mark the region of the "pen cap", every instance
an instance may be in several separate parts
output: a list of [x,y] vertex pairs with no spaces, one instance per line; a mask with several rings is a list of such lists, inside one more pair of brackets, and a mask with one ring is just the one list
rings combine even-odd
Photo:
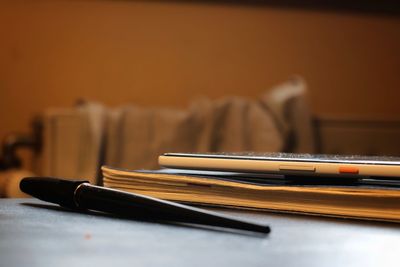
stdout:
[[55,178],[47,177],[28,177],[23,179],[20,183],[20,190],[28,194],[44,201],[55,203],[65,207],[73,208],[77,208],[76,204],[74,200],[74,193],[76,189],[80,184],[84,183],[88,183],[88,181],[75,181],[63,180]]

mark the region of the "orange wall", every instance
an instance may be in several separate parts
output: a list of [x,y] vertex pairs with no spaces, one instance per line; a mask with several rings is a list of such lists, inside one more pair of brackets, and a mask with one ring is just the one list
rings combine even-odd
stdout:
[[131,102],[143,105],[170,105],[183,107],[198,95],[214,98],[229,94],[255,97],[271,86],[295,74],[303,75],[309,84],[313,110],[316,115],[332,114],[400,119],[400,19],[395,17],[294,10],[227,5],[189,4],[172,2],[118,1],[4,1],[0,6],[0,138],[7,132],[13,130],[25,130],[32,115],[50,106],[70,106],[79,98],[93,99],[112,105]]

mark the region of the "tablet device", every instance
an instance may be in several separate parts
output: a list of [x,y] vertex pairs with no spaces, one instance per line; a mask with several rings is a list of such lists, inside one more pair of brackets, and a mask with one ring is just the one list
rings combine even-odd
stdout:
[[373,156],[339,155],[307,154],[277,153],[165,153],[159,157],[159,164],[163,167],[179,169],[191,169],[221,171],[227,171],[257,173],[272,173],[290,175],[325,176],[358,177],[385,177],[400,178],[400,157]]

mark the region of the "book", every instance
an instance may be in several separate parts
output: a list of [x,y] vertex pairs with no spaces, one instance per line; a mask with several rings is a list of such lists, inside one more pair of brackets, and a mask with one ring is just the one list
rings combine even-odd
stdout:
[[372,179],[366,179],[362,183],[358,181],[338,182],[333,184],[322,181],[314,182],[310,179],[292,180],[276,175],[263,175],[223,172],[216,172],[193,170],[183,170],[165,169],[153,171],[141,170],[134,171],[103,166],[102,170],[104,186],[120,190],[147,195],[158,198],[190,204],[229,207],[247,209],[253,209],[277,212],[306,214],[322,216],[340,217],[384,221],[400,222],[400,189],[398,181],[390,180],[377,182]]

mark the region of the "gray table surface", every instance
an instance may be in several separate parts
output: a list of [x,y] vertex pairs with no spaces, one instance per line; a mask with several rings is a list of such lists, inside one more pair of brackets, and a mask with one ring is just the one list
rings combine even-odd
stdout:
[[220,210],[225,213],[258,222],[268,223],[273,230],[268,236],[251,235],[235,232],[228,232],[191,227],[146,222],[124,219],[101,215],[71,212],[50,204],[32,199],[0,199],[0,266],[178,266],[335,266],[400,266],[400,224],[380,223],[340,219],[322,218],[307,216]]

